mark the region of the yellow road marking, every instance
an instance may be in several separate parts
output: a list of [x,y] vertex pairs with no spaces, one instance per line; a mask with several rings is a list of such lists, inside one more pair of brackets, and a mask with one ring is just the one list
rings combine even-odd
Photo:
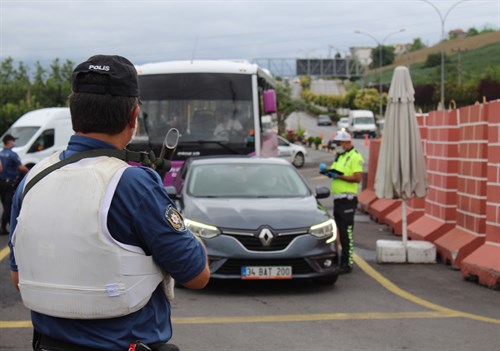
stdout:
[[315,314],[297,315],[299,314],[285,315],[239,316],[229,317],[194,317],[172,318],[173,324],[201,324],[218,323],[222,324],[233,323],[252,323],[275,322],[293,322],[316,321],[351,320],[370,320],[393,319],[411,319],[434,318],[446,318],[455,317],[455,315],[438,312],[405,312],[401,313],[349,313]]
[[7,246],[0,250],[0,261],[2,261],[8,254],[9,256],[10,250],[8,246]]
[[[403,290],[387,279],[373,268],[357,254],[354,254],[355,263],[368,275],[392,293],[416,304],[432,310],[433,311],[390,313],[331,313],[298,315],[300,314],[280,315],[243,316],[199,317],[176,317],[172,318],[172,322],[177,325],[184,324],[211,324],[216,323],[220,324],[239,323],[287,322],[323,321],[346,320],[371,320],[394,319],[412,319],[435,318],[466,318],[489,323],[500,324],[500,320],[459,311],[440,306],[425,300]],[[31,321],[0,321],[0,329],[13,328],[32,328]],[[0,261],[8,254],[8,248],[0,251]]]
[[32,328],[32,324],[31,321],[0,321],[0,329],[5,329],[12,328],[10,329],[17,328]]
[[378,272],[373,268],[357,254],[354,254],[354,262],[367,274],[379,283],[385,288],[391,292],[401,297],[414,303],[433,310],[444,313],[452,314],[457,317],[461,317],[491,323],[500,324],[500,320],[473,314],[458,311],[437,305],[416,296],[401,289]]
[[[173,317],[172,321],[174,325],[189,324],[207,324],[254,323],[277,322],[296,322],[319,321],[350,320],[371,320],[394,319],[414,319],[437,318],[446,318],[457,317],[459,314],[452,314],[433,311],[435,312],[413,312],[391,313],[351,313],[311,314],[301,315],[297,314],[287,315],[272,315],[250,316],[237,316],[231,317],[227,316],[215,317]],[[0,321],[0,328],[29,328],[33,326],[30,321]]]

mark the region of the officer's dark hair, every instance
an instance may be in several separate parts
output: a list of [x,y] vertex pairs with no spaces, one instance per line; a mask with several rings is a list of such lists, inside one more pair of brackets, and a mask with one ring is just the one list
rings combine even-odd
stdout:
[[[73,130],[76,132],[87,133],[103,133],[111,135],[115,135],[119,133],[126,127],[130,120],[134,108],[140,103],[138,97],[116,96],[109,94],[100,94],[76,92],[72,92],[69,97],[69,105],[71,114]],[[108,77],[95,73],[90,72],[79,76],[82,82],[101,84],[106,83]]]

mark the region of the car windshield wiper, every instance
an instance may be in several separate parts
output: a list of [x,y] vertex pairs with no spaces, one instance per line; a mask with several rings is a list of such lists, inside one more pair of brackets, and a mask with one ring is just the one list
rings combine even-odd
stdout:
[[193,141],[182,141],[182,143],[189,144],[216,144],[230,151],[235,154],[244,154],[244,153],[227,145],[226,142],[224,142],[216,140],[195,140]]

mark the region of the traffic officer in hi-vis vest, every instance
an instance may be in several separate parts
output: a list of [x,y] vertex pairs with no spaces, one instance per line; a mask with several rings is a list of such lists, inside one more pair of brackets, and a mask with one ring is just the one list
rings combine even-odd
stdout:
[[12,282],[20,291],[23,302],[30,310],[34,331],[33,350],[112,351],[130,350],[179,351],[175,345],[167,343],[172,336],[171,311],[171,277],[189,289],[202,289],[208,282],[210,275],[204,246],[185,226],[183,218],[166,192],[159,174],[153,168],[128,165],[132,153],[124,149],[134,135],[141,106],[136,68],[130,61],[120,56],[96,55],[75,67],[72,78],[72,92],[69,98],[73,129],[76,133],[70,139],[67,149],[46,158],[33,167],[20,184],[14,197],[11,220],[12,229],[9,245],[11,249],[10,263]]
[[332,178],[331,190],[334,200],[334,208],[333,213],[338,229],[342,249],[341,253],[340,272],[342,274],[351,273],[353,265],[353,239],[354,217],[358,202],[357,196],[358,190],[358,184],[361,182],[364,162],[362,155],[353,147],[350,134],[343,130],[339,130],[336,135],[334,140],[336,145],[336,158],[328,170],[325,165],[320,165],[320,172]]

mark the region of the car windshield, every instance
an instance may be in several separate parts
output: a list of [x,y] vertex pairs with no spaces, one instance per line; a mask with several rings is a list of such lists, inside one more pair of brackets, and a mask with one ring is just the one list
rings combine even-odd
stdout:
[[40,127],[38,126],[27,126],[23,127],[12,127],[4,134],[9,134],[13,135],[16,139],[16,144],[15,142],[16,147],[24,146],[27,142],[29,142],[32,137],[37,131]]
[[309,196],[310,192],[307,186],[299,174],[292,166],[279,164],[237,163],[219,164],[201,165],[193,166],[188,181],[187,192],[194,197],[214,197],[247,198],[302,197]]
[[319,120],[330,121],[330,117],[326,115],[319,115]]
[[354,124],[374,124],[374,120],[373,117],[356,117],[354,121]]

